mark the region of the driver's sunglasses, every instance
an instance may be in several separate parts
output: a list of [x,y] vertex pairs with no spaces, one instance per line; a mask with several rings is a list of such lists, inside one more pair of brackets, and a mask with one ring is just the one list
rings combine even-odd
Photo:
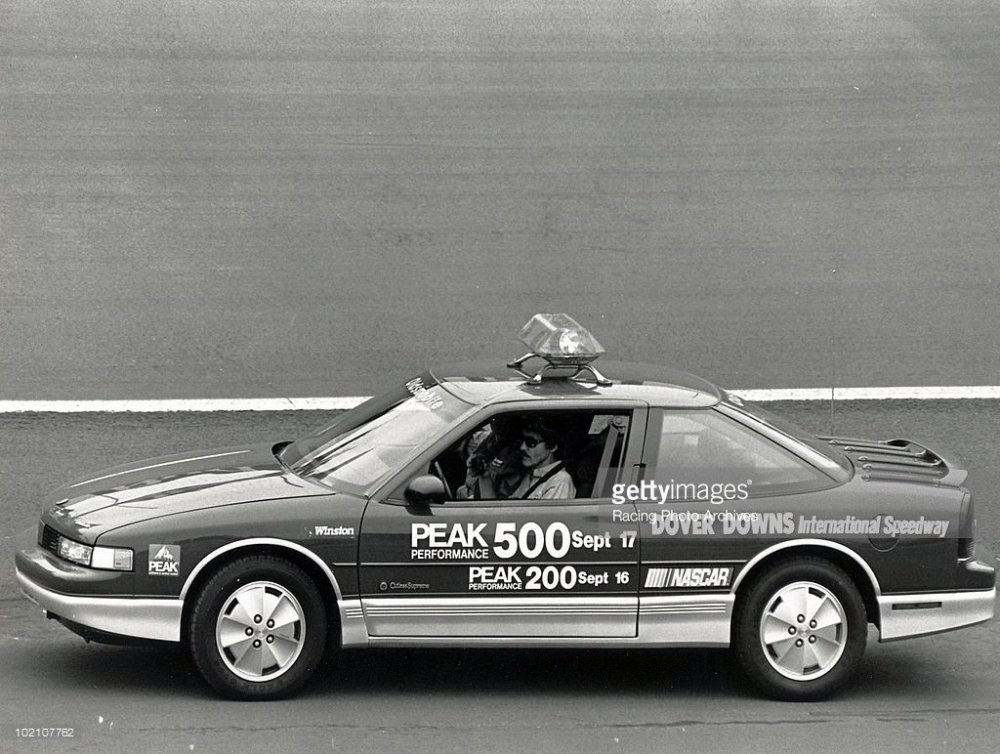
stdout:
[[522,436],[521,440],[523,445],[529,449],[534,448],[543,441],[539,438],[528,436]]

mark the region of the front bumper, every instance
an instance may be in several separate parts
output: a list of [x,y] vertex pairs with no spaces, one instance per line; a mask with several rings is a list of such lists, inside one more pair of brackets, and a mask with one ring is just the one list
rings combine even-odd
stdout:
[[131,638],[173,642],[180,642],[183,602],[176,598],[151,599],[120,596],[75,595],[62,593],[51,588],[53,572],[56,568],[63,568],[62,564],[56,566],[47,552],[35,549],[18,553],[16,560],[16,577],[24,595],[44,609],[48,615],[99,633]]

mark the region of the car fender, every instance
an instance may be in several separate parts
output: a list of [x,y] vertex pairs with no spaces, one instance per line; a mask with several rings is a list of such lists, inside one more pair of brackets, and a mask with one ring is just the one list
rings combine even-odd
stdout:
[[797,539],[775,544],[763,550],[748,561],[735,580],[731,592],[736,593],[747,576],[752,573],[757,565],[770,556],[780,551],[807,547],[829,549],[848,556],[866,575],[876,598],[883,594],[877,577],[869,565],[859,554],[842,544],[834,541],[815,539]]
[[221,556],[242,549],[264,546],[282,548],[306,557],[316,565],[325,575],[334,591],[338,604],[343,601],[343,594],[336,577],[328,565],[313,552],[301,545],[284,539],[260,537],[238,540],[222,546],[212,551],[202,558],[190,573],[179,595],[182,601],[186,600],[189,590],[203,571]]

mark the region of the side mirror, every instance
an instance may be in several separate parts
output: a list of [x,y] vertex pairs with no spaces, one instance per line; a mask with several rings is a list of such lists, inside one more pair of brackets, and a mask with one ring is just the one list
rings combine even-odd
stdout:
[[434,475],[426,474],[417,477],[407,486],[404,492],[404,497],[408,503],[418,505],[427,505],[433,503],[443,503],[446,499],[446,493],[443,481]]

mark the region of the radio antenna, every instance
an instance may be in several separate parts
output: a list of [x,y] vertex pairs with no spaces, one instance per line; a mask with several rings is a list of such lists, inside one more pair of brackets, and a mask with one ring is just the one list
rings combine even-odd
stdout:
[[[834,417],[836,373],[836,348],[831,348],[830,377],[830,425],[829,436],[835,436],[834,425]],[[837,286],[835,276],[838,269],[832,268],[833,281],[832,302],[832,314],[831,321],[835,342],[838,340],[839,330],[837,326]]]

